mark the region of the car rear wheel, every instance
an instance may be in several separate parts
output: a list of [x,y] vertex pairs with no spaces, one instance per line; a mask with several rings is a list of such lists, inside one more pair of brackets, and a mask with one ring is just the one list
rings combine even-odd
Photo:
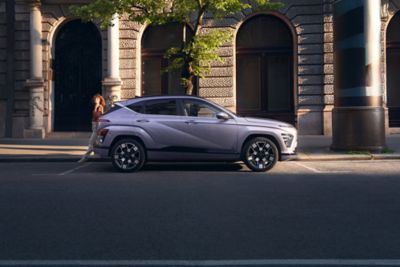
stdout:
[[117,142],[113,147],[111,153],[111,158],[113,166],[118,170],[122,172],[132,172],[140,170],[143,166],[146,160],[146,156],[144,148],[142,144],[136,140],[132,139],[124,139]]
[[274,166],[278,160],[279,152],[275,144],[270,139],[263,137],[255,137],[246,142],[243,148],[242,154],[243,160],[247,167],[256,172],[264,172],[269,170],[274,167]]

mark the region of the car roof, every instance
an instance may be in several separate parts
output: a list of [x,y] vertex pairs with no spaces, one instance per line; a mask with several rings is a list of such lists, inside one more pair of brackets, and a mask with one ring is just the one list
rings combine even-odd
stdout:
[[204,98],[196,96],[182,95],[160,95],[156,96],[138,96],[134,98],[129,99],[125,101],[123,101],[119,102],[125,105],[129,105],[135,103],[147,100],[155,100],[174,99],[190,99],[205,100]]

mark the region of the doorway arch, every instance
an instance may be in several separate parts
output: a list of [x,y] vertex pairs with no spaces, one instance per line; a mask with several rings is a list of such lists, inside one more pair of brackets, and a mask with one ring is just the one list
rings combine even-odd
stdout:
[[55,39],[55,45],[53,65],[54,73],[54,131],[90,131],[91,127],[92,96],[97,93],[101,93],[102,89],[101,81],[102,77],[102,42],[100,33],[96,26],[92,23],[85,23],[80,20],[72,20],[63,24],[57,33]]
[[[141,96],[162,95],[181,95],[185,94],[185,89],[181,81],[181,71],[167,72],[162,72],[169,64],[169,60],[163,57],[167,50],[173,47],[181,47],[183,38],[183,24],[172,22],[164,25],[149,25],[144,31],[141,42],[142,81],[141,92]],[[185,27],[186,31],[186,38],[190,39],[193,38],[193,32],[190,26],[188,25]],[[193,84],[195,93],[197,90],[197,79],[195,79]]]
[[386,36],[386,56],[387,92],[387,105],[389,113],[389,127],[400,127],[400,12],[397,12],[390,22],[387,29]]
[[236,56],[237,112],[241,115],[245,116],[266,117],[280,120],[295,124],[294,91],[294,82],[293,75],[294,71],[293,42],[293,36],[291,31],[287,24],[280,18],[274,15],[268,14],[261,14],[252,17],[243,23],[239,29],[236,39]]

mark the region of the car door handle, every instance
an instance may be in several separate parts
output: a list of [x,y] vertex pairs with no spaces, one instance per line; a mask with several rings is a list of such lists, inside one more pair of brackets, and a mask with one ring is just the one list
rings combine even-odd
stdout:
[[187,124],[196,124],[198,123],[194,120],[190,120],[185,122]]
[[144,119],[141,119],[137,120],[137,122],[142,123],[147,123],[150,121],[145,119]]

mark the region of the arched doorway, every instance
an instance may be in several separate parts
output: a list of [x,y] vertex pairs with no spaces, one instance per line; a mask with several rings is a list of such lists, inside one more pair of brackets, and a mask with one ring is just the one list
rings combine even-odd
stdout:
[[97,93],[101,93],[102,65],[101,36],[96,26],[92,23],[85,23],[80,20],[73,20],[63,25],[58,32],[55,39],[54,68],[54,131],[90,131],[91,115],[92,106],[91,97]]
[[294,106],[293,57],[293,40],[292,34],[286,23],[276,16],[270,15],[258,15],[251,18],[244,23],[239,30],[237,35],[236,44],[237,53],[236,57],[237,97],[237,111],[240,115],[247,116],[266,117],[285,121],[294,124],[295,122]]
[[[185,89],[181,81],[181,71],[167,72],[162,71],[169,65],[168,59],[164,58],[164,56],[167,50],[173,47],[181,47],[183,38],[183,25],[178,23],[170,23],[165,25],[149,26],[146,29],[143,35],[141,43],[142,67],[142,96],[159,95],[181,95],[185,93]],[[189,40],[194,35],[189,26],[186,27],[186,35]],[[194,90],[196,93],[196,81],[194,84]]]
[[400,127],[400,12],[398,12],[392,19],[389,24],[387,29],[386,42],[386,53],[387,75],[387,105],[389,112],[389,127]]

